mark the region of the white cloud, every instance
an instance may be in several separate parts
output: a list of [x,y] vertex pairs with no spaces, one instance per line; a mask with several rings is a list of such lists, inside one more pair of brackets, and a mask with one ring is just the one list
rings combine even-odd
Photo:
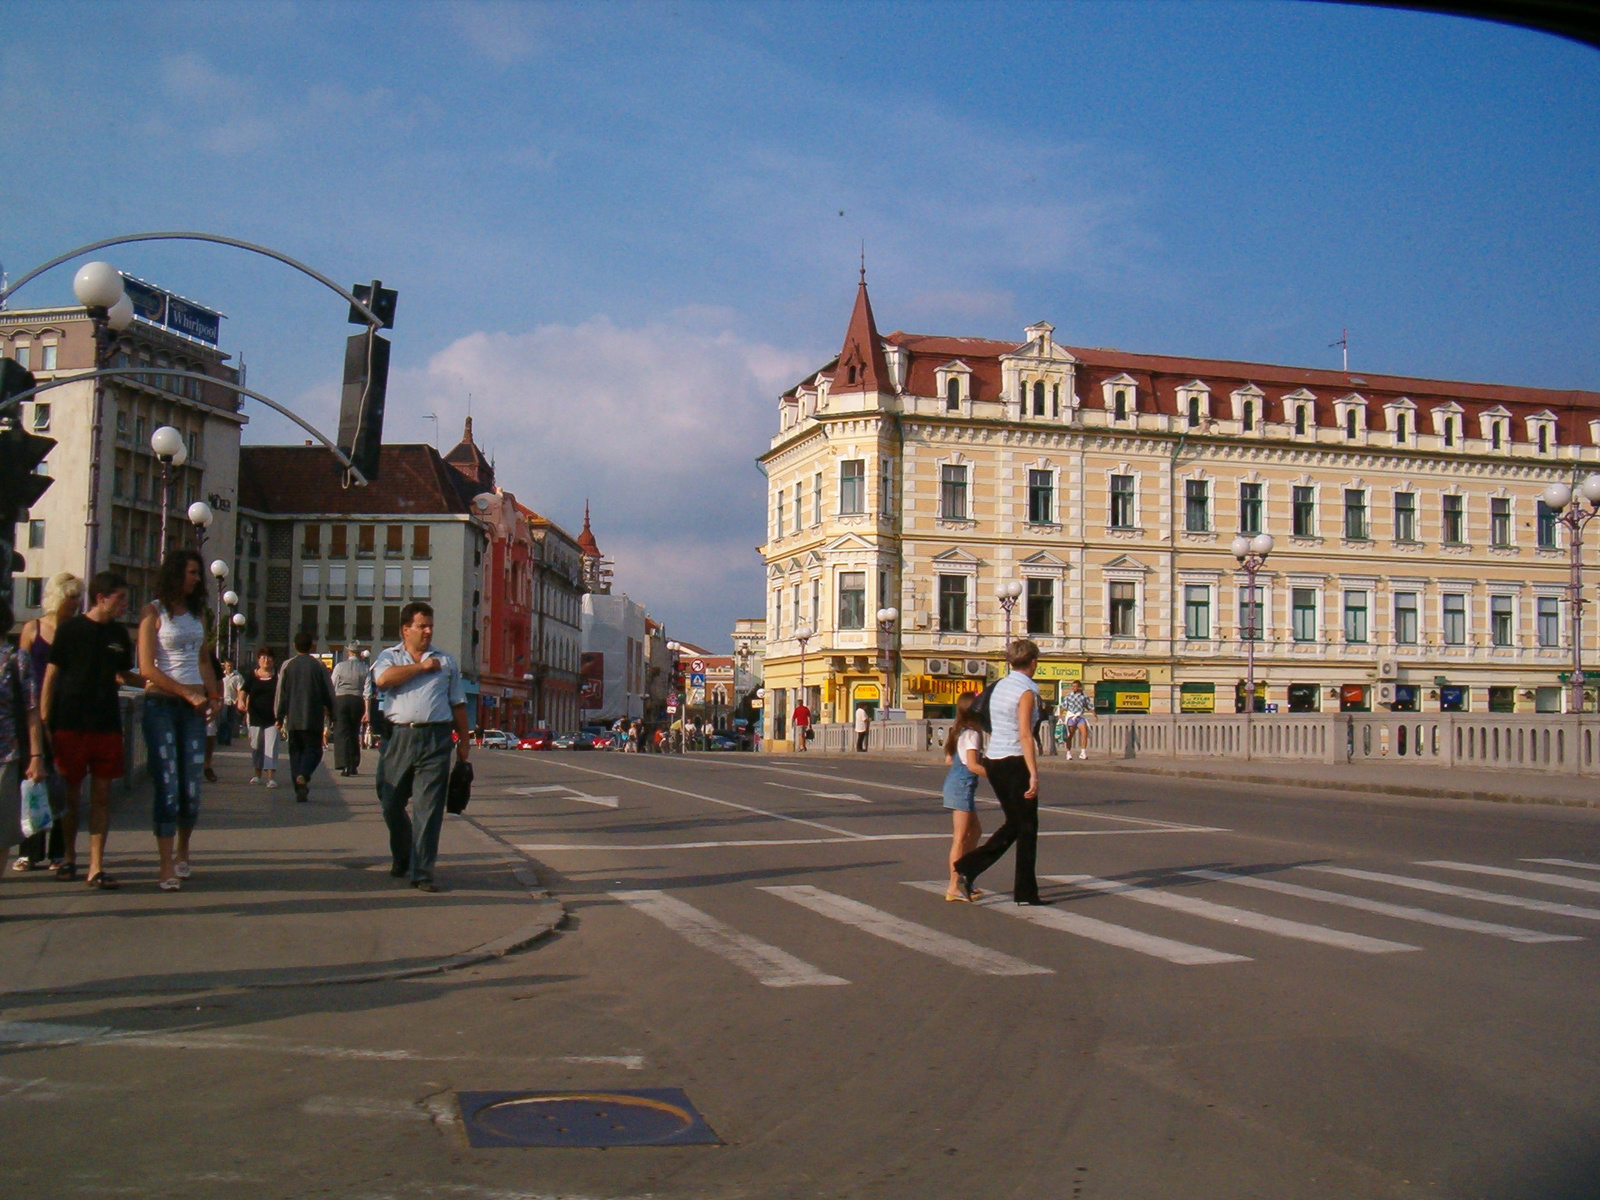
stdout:
[[457,31],[472,48],[499,66],[506,66],[532,55],[541,48],[546,15],[540,7],[506,2],[471,2],[463,0],[450,8],[450,16]]

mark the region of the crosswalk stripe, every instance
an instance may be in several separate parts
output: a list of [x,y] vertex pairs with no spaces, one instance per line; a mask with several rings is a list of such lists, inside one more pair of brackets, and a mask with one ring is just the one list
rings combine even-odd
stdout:
[[1144,903],[1177,911],[1190,915],[1293,939],[1307,941],[1363,953],[1389,953],[1420,950],[1415,946],[1266,915],[1185,895],[1083,875],[1048,875],[1041,878],[1122,896]]
[[1583,919],[1600,920],[1600,909],[1509,895],[1417,878],[1351,868],[1307,865],[1304,869],[1397,886],[1422,891]]
[[1600,894],[1600,881],[1577,878],[1545,872],[1538,872],[1441,860],[1420,861],[1415,865],[1480,874],[1539,883]]
[[912,922],[857,901],[808,885],[792,886],[765,886],[760,889],[800,905],[812,911],[909,949],[931,955],[961,967],[986,975],[1005,976],[1052,974],[1052,969],[1035,965],[955,936]]
[[1398,904],[1268,879],[1197,868],[1183,873],[1190,876],[1239,885],[1304,899],[1339,905],[1401,919],[1498,937],[1521,943],[1534,944],[1583,940],[1577,935],[1558,935],[1506,925],[1453,916],[1414,906]]
[[[992,909],[1051,929],[1156,957],[1180,965],[1204,965],[1251,961],[1248,956],[1226,953],[1157,936],[1053,907],[1014,906],[1010,894],[991,894],[976,901],[977,906]],[[916,881],[908,885],[930,892],[942,893],[948,885],[946,881]]]
[[765,986],[781,987],[848,985],[848,980],[828,974],[782,950],[740,932],[686,903],[657,890],[611,892],[613,897],[658,921],[693,944],[731,962],[752,974]]
[[1560,858],[1525,858],[1520,861],[1536,863],[1546,865],[1580,869],[1592,871],[1600,871],[1600,864],[1579,861]]

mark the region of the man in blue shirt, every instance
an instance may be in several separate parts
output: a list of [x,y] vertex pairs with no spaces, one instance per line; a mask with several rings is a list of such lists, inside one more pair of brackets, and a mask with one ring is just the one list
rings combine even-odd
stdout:
[[[451,768],[452,731],[457,758],[465,763],[470,753],[464,689],[459,666],[449,654],[432,648],[433,612],[430,605],[414,600],[400,610],[402,644],[384,649],[373,662],[370,679],[383,694],[383,712],[392,730],[382,744],[377,775],[378,791],[389,832],[392,860],[391,875],[397,878],[409,875],[413,887],[428,893],[440,891],[433,878]],[[414,815],[406,813],[409,801]]]

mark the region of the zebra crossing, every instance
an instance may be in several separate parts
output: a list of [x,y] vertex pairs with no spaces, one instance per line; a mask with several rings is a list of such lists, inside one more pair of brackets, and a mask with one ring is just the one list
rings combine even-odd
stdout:
[[[1184,869],[1161,881],[1126,881],[1079,874],[1041,876],[1044,881],[1067,886],[1074,891],[1049,907],[1016,906],[1000,892],[979,897],[972,908],[1024,921],[1045,933],[1033,956],[1046,958],[1059,944],[1048,936],[1057,933],[1187,967],[1249,962],[1271,954],[1272,939],[1288,939],[1339,952],[1374,955],[1422,952],[1426,947],[1205,898],[1172,888],[1175,879],[1239,889],[1267,901],[1274,897],[1360,911],[1407,924],[1485,936],[1527,946],[1585,940],[1580,934],[1501,923],[1473,916],[1278,878],[1287,872],[1312,872],[1361,884],[1418,891],[1472,904],[1507,906],[1550,916],[1584,920],[1600,919],[1600,908],[1460,885],[1418,875],[1307,863],[1267,877],[1242,870]],[[1056,969],[833,891],[810,885],[770,885],[751,890],[790,903],[822,919],[967,972],[994,977],[1050,976]],[[757,938],[662,890],[612,891],[612,897],[770,987],[845,986],[852,981]],[[1263,936],[1263,949],[1246,955],[1151,932],[1135,924],[1139,907],[1154,907],[1200,923],[1213,922]],[[1600,892],[1600,882],[1568,874],[1445,860],[1423,860],[1412,865],[1426,870],[1484,875],[1518,885]],[[1553,858],[1520,861],[1569,870],[1600,871],[1600,864]],[[923,894],[944,894],[946,881],[911,880],[905,885]],[[1096,905],[1096,916],[1081,911],[1088,902]]]

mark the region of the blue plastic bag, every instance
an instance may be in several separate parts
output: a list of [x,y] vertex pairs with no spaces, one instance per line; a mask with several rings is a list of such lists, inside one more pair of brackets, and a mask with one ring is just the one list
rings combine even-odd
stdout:
[[24,779],[21,785],[21,831],[24,838],[29,837],[48,829],[52,823],[53,817],[48,784],[44,781],[36,781]]

